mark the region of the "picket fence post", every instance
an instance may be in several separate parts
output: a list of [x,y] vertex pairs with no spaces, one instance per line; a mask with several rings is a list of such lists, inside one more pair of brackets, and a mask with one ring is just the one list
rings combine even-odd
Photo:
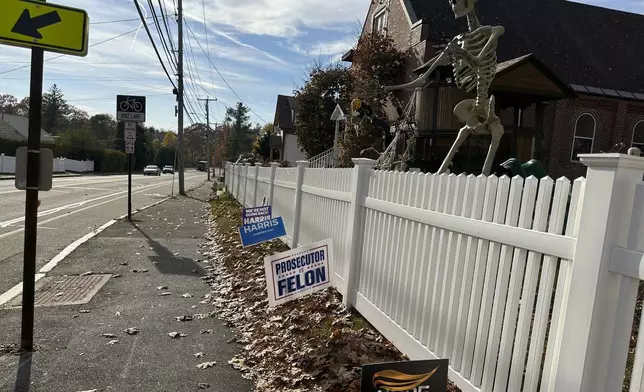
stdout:
[[310,162],[306,161],[297,161],[297,171],[295,187],[295,195],[294,208],[292,237],[291,244],[291,249],[299,247],[299,232],[301,217],[302,191],[302,187],[305,169],[309,167]]
[[0,155],[0,173],[4,173],[4,160],[5,154],[3,153],[1,154]]
[[251,206],[256,207],[257,205],[257,198],[258,180],[259,166],[256,166],[255,164],[254,168],[255,168],[254,178],[253,185],[254,183],[253,194],[253,205]]
[[626,247],[628,237],[636,185],[641,182],[644,174],[644,158],[619,154],[580,154],[581,162],[588,167],[586,184],[570,280],[567,300],[564,310],[564,320],[560,338],[561,343],[557,361],[554,388],[554,392],[607,392],[620,391],[628,352],[628,344],[634,309],[634,305],[629,309],[619,302],[630,295],[635,298],[638,284],[632,284],[631,279],[609,271],[613,247]]
[[271,206],[273,205],[274,189],[274,183],[276,175],[276,171],[279,164],[278,162],[271,162],[270,182],[269,185],[269,197],[267,203]]
[[237,176],[236,180],[237,180],[235,197],[238,202],[241,202],[240,198],[241,180],[241,165],[239,164],[235,164]]
[[345,290],[343,298],[343,304],[348,308],[352,307],[356,301],[356,278],[360,273],[360,263],[362,251],[364,226],[365,218],[363,206],[368,193],[369,179],[376,161],[364,158],[352,158],[354,165],[352,176],[351,201],[351,205],[347,219],[347,231],[349,235],[347,242],[349,248],[347,252],[349,258],[347,262],[346,271],[344,272],[345,284]]
[[245,163],[243,167],[244,167],[244,187],[242,197],[242,207],[246,209],[247,203],[246,204],[247,199],[248,181],[248,173],[250,164],[249,163]]

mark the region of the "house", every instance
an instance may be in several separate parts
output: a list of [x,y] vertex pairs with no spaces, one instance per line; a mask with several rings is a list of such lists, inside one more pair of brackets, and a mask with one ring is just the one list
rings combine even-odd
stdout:
[[[476,12],[482,24],[503,26],[506,32],[499,38],[497,75],[491,90],[497,99],[497,111],[506,129],[496,158],[495,166],[512,156],[524,162],[534,157],[545,164],[549,175],[554,178],[561,176],[576,177],[585,174],[585,169],[576,156],[581,153],[619,151],[624,152],[631,146],[644,147],[644,76],[640,65],[644,50],[640,41],[644,33],[644,16],[563,0],[481,0],[476,3]],[[428,62],[451,38],[467,29],[467,20],[455,19],[448,0],[372,0],[363,28],[363,34],[387,34],[400,49],[411,50],[413,55],[407,69],[407,82],[429,68]],[[452,113],[453,106],[469,95],[453,86],[451,67],[441,67],[432,74],[433,84],[416,94],[416,117],[418,133],[416,157],[424,169],[436,170],[455,138],[457,130],[462,126]],[[473,137],[462,147],[454,161],[461,169],[480,170],[489,144],[488,139]],[[353,54],[350,50],[342,59],[350,62]],[[408,92],[400,95],[403,100],[411,97]]]
[[[0,113],[0,141],[10,141],[17,145],[26,145],[28,137],[29,125],[29,120],[27,117],[10,114]],[[56,142],[53,136],[41,129],[41,143],[53,145]]]
[[292,164],[299,160],[308,160],[306,152],[300,149],[297,143],[297,137],[295,133],[295,111],[297,107],[296,98],[291,96],[278,95],[275,112],[274,123],[274,131],[270,141],[273,152],[272,160],[275,161],[281,160],[289,162]]

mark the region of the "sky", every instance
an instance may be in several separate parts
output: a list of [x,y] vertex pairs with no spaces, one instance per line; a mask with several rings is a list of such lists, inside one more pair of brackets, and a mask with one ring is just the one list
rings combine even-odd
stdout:
[[[273,120],[277,94],[291,95],[294,89],[304,82],[307,68],[314,62],[336,61],[355,44],[369,6],[368,0],[183,0],[185,19],[185,51],[184,69],[187,99],[185,124],[190,126],[191,120],[205,122],[205,103],[198,98],[218,98],[210,104],[210,120],[213,124],[223,120],[226,107],[234,106],[240,99],[252,109],[251,121],[262,125]],[[161,67],[138,16],[134,0],[57,0],[53,3],[84,9],[88,12],[90,20],[89,54],[85,57],[63,56],[45,62],[44,81],[45,89],[55,83],[60,87],[69,103],[92,114],[101,113],[115,114],[115,101],[118,94],[147,96],[147,125],[176,132],[175,99],[170,82]],[[29,49],[2,46],[0,50],[0,94],[12,94],[20,99],[29,94]],[[584,0],[585,3],[644,14],[644,0]],[[154,25],[150,24],[150,30],[172,79],[177,80],[165,56]],[[175,50],[177,46],[177,23],[173,16],[166,19]],[[155,0],[157,14],[161,3],[170,15],[175,12],[176,0]],[[147,4],[139,0],[145,16],[152,16]],[[45,53],[45,60],[60,56],[55,53]],[[486,0],[481,0],[477,6],[483,6]],[[101,42],[123,34],[118,38]]]

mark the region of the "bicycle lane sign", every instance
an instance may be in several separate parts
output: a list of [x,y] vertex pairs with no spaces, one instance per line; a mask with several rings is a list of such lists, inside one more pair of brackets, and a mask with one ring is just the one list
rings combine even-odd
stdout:
[[137,96],[117,95],[116,109],[117,113],[117,121],[145,122],[146,118],[146,98],[143,96]]

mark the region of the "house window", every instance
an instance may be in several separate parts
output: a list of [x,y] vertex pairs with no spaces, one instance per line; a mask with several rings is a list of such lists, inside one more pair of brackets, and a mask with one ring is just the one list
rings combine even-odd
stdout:
[[592,153],[596,126],[595,118],[591,114],[585,113],[578,117],[575,126],[575,131],[571,159],[574,161],[579,161],[578,154],[585,154]]
[[387,14],[386,10],[383,9],[383,10],[376,14],[375,15],[373,21],[373,32],[381,34],[379,33],[385,34],[386,27],[387,23]]
[[641,149],[640,150],[644,151],[644,120],[638,122],[635,126],[633,130],[632,147],[636,147]]

